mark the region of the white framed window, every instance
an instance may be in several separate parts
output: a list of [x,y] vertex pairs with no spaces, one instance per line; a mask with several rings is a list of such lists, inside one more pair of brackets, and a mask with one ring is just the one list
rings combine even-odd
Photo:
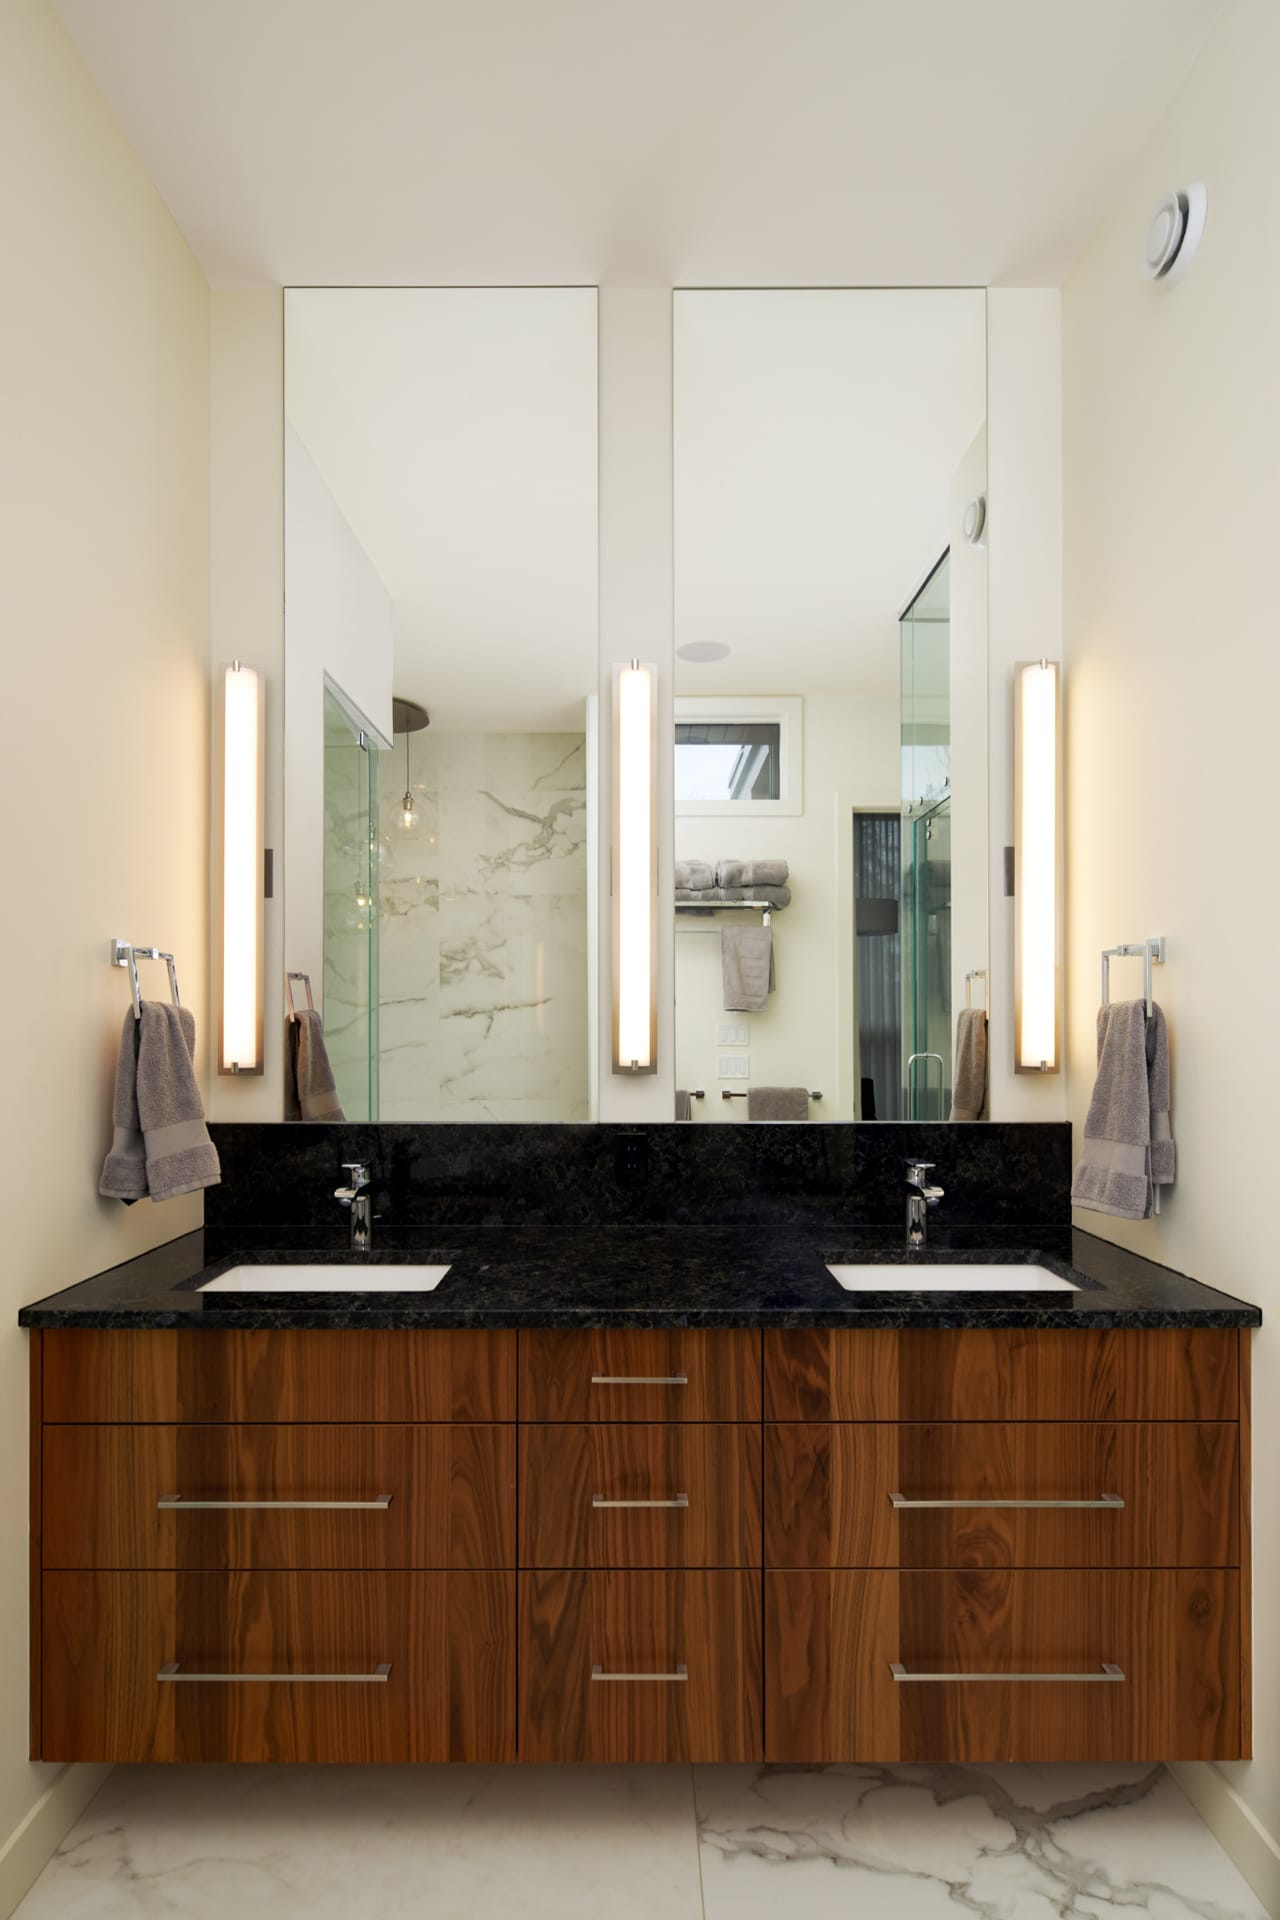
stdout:
[[722,698],[675,697],[675,810],[677,816],[755,818],[801,814],[803,805],[803,700],[798,697],[752,697]]

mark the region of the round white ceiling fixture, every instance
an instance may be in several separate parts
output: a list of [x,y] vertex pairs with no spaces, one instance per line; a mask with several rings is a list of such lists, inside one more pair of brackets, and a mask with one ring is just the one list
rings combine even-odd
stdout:
[[732,650],[726,643],[703,641],[686,643],[676,649],[677,657],[692,663],[707,663],[720,660],[728,656]]
[[986,522],[986,503],[985,496],[979,494],[966,505],[962,522],[962,529],[965,540],[971,544],[977,544],[981,542]]
[[1202,182],[1195,183],[1164,195],[1152,211],[1143,241],[1142,270],[1146,279],[1172,282],[1184,275],[1196,252],[1204,230],[1207,211],[1207,190]]

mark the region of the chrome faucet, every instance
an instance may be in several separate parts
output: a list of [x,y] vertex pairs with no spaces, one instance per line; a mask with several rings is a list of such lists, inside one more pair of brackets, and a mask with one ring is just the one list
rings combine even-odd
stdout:
[[348,1185],[335,1190],[334,1196],[343,1207],[350,1210],[351,1218],[350,1246],[353,1253],[366,1253],[370,1251],[372,1219],[369,1169],[363,1162],[342,1163],[350,1178]]
[[912,1158],[906,1161],[908,1193],[906,1205],[906,1241],[909,1250],[922,1250],[926,1242],[927,1210],[936,1206],[944,1195],[943,1188],[927,1184],[927,1175],[935,1164]]

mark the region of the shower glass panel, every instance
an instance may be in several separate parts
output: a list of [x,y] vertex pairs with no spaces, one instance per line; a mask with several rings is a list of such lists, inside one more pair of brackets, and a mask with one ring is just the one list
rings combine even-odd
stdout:
[[377,750],[328,685],[324,695],[324,742],[323,1009],[326,1043],[340,1102],[348,1121],[376,1121],[379,1117],[378,1058],[379,890]]
[[902,1115],[911,1120],[945,1120],[950,1110],[952,1045],[951,958],[950,631],[950,556],[945,552],[901,617],[902,911]]

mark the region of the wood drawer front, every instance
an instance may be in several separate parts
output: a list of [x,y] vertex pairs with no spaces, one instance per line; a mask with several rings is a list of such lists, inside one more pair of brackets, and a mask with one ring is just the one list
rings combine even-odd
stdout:
[[[343,1574],[55,1573],[44,1575],[41,1757],[56,1761],[494,1761],[514,1758],[513,1573]],[[158,1681],[159,1669],[175,1661],[190,1674],[373,1674],[382,1662],[391,1667],[384,1681]]]
[[759,1567],[761,1563],[760,1427],[728,1424],[599,1424],[529,1426],[520,1430],[520,1565],[531,1568]]
[[522,1331],[519,1337],[519,1416],[522,1421],[758,1421],[761,1413],[760,1334],[750,1331],[651,1330]]
[[1239,1337],[1235,1329],[1032,1330],[966,1329],[766,1331],[763,1337],[766,1419],[782,1421],[825,1420],[1234,1420],[1238,1412]]
[[[327,1426],[323,1425],[52,1425],[44,1434],[44,1566],[52,1568],[180,1569],[511,1568],[515,1563],[515,1427],[508,1425]],[[358,1503],[351,1505],[200,1507],[198,1501]],[[159,1505],[177,1494],[178,1507]]]
[[[772,1572],[765,1576],[767,1758],[772,1761],[1044,1761],[1242,1758],[1238,1573],[1231,1570],[1160,1572]],[[894,1662],[915,1674],[1049,1673],[1098,1675],[1108,1662],[1122,1670],[1124,1680],[894,1680]]]
[[[1233,1423],[956,1423],[772,1424],[764,1428],[766,1566],[783,1568],[872,1567],[928,1568],[1233,1566],[1239,1563],[1239,1428]],[[895,1494],[907,1500],[1084,1501],[1119,1497],[1123,1506],[1020,1507],[977,1504],[952,1508],[896,1507]]]
[[247,1331],[55,1329],[43,1334],[44,1421],[156,1422],[309,1421],[316,1422],[509,1421],[515,1418],[515,1333],[405,1329]]
[[[762,1757],[759,1574],[722,1572],[613,1573],[558,1571],[519,1574],[520,1759],[538,1761],[745,1761]],[[593,1667],[604,1675],[675,1676],[683,1666],[687,1678],[593,1678]]]

